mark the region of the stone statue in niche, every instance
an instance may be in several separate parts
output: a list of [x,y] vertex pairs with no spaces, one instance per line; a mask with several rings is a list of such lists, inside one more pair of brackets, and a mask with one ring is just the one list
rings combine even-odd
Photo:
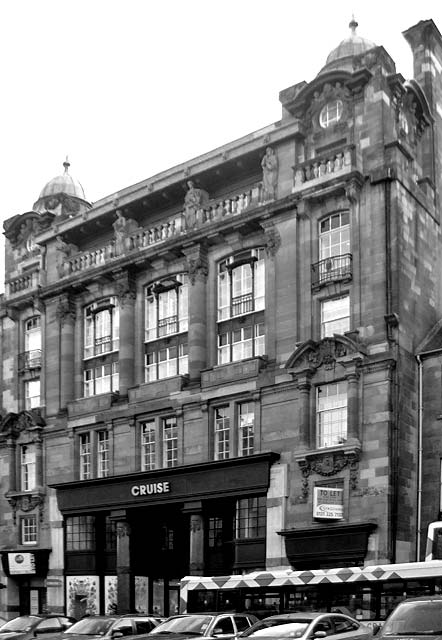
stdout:
[[197,214],[199,210],[204,208],[208,203],[209,199],[208,193],[205,190],[195,187],[194,182],[190,180],[187,182],[188,190],[185,196],[184,203],[184,212],[187,230],[195,227],[198,221]]
[[69,273],[69,269],[68,260],[74,253],[78,252],[78,247],[72,243],[68,243],[64,241],[62,235],[57,235],[55,244],[56,252],[56,258],[57,272],[59,277],[63,277]]
[[130,248],[128,240],[131,233],[134,233],[139,227],[138,223],[133,219],[124,217],[120,210],[117,209],[116,213],[117,217],[113,224],[114,233],[115,237],[116,255],[122,255],[126,250]]
[[265,154],[262,158],[261,165],[263,173],[262,182],[263,191],[262,194],[262,202],[270,201],[275,199],[278,176],[278,160],[273,148],[267,147]]

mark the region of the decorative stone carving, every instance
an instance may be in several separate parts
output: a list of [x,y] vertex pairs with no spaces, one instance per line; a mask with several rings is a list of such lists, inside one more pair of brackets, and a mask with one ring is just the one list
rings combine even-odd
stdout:
[[310,340],[298,346],[288,360],[285,366],[293,372],[299,372],[307,370],[314,370],[323,367],[327,370],[334,370],[338,362],[343,362],[343,358],[344,360],[361,362],[366,354],[365,348],[361,341],[349,336],[336,336],[332,337],[327,337],[318,342]]
[[262,201],[265,202],[274,200],[276,195],[276,190],[278,178],[278,159],[272,147],[267,147],[265,154],[262,159],[261,164],[263,174],[262,177]]
[[198,211],[202,209],[208,205],[209,199],[208,192],[195,186],[193,181],[189,180],[187,183],[188,189],[184,201],[184,212],[186,229],[189,230],[194,229],[198,222]]
[[119,271],[117,276],[115,278],[115,291],[117,296],[119,300],[120,308],[124,308],[125,305],[129,302],[133,302],[136,298],[135,283],[134,279],[130,273],[126,271]]
[[38,510],[40,522],[43,520],[44,496],[39,493],[34,493],[23,495],[24,494],[15,493],[11,494],[7,493],[5,496],[11,507],[13,514],[13,522],[16,523],[17,515],[18,512],[29,513],[37,508]]
[[112,226],[113,226],[115,239],[115,248],[117,256],[122,255],[127,251],[131,249],[130,245],[129,236],[139,228],[138,222],[131,218],[126,218],[118,208],[116,212],[117,217]]
[[208,274],[208,269],[207,265],[204,260],[200,257],[196,258],[187,258],[187,264],[189,280],[193,286],[198,278],[202,278],[205,279]]
[[56,258],[57,272],[59,277],[63,277],[69,274],[69,268],[68,261],[71,256],[78,252],[78,247],[72,243],[68,243],[64,241],[62,235],[57,235],[56,238],[55,249],[56,247]]
[[345,447],[341,450],[318,452],[318,451],[302,455],[297,460],[303,478],[302,485],[302,493],[298,500],[302,502],[307,501],[309,490],[309,476],[315,473],[324,477],[329,477],[338,473],[348,466],[350,471],[350,488],[355,491],[358,485],[359,469],[360,450],[359,446],[347,448]]
[[351,204],[355,204],[358,202],[361,188],[359,183],[355,180],[351,180],[345,187],[345,193],[348,200]]

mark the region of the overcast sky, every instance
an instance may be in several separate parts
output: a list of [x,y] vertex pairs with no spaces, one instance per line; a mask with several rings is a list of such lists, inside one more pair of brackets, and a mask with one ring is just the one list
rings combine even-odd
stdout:
[[442,32],[442,1],[330,0],[75,0],[0,0],[0,73],[1,81],[0,120],[1,221],[31,209],[45,183],[62,172],[66,154],[71,164],[70,173],[82,183],[87,199],[92,202],[280,119],[279,91],[300,81],[313,79],[334,47],[349,34],[348,24],[353,13],[359,24],[357,33],[384,47],[396,62],[397,70],[407,78],[412,76],[412,56],[402,32],[421,20],[432,18]]

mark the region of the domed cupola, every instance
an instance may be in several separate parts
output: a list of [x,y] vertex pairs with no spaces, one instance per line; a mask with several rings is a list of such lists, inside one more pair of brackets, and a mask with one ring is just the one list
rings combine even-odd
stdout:
[[50,212],[54,214],[58,217],[71,217],[86,210],[91,208],[91,204],[86,201],[83,188],[79,181],[72,177],[69,173],[70,164],[67,159],[63,164],[64,168],[64,173],[51,179],[41,191],[40,195],[33,208],[38,213]]
[[353,61],[356,56],[359,56],[372,49],[378,47],[375,43],[356,34],[356,30],[358,24],[353,17],[349,24],[350,32],[350,36],[346,38],[334,49],[330,53],[327,58],[325,66],[321,69],[320,74],[335,70],[344,70],[354,72],[354,66]]

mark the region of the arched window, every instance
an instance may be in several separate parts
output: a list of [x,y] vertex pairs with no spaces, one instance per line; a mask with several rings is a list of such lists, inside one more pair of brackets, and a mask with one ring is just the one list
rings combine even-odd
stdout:
[[341,119],[342,115],[343,108],[343,104],[341,100],[335,100],[330,102],[329,102],[321,109],[319,117],[319,123],[322,128],[327,128],[335,124]]

